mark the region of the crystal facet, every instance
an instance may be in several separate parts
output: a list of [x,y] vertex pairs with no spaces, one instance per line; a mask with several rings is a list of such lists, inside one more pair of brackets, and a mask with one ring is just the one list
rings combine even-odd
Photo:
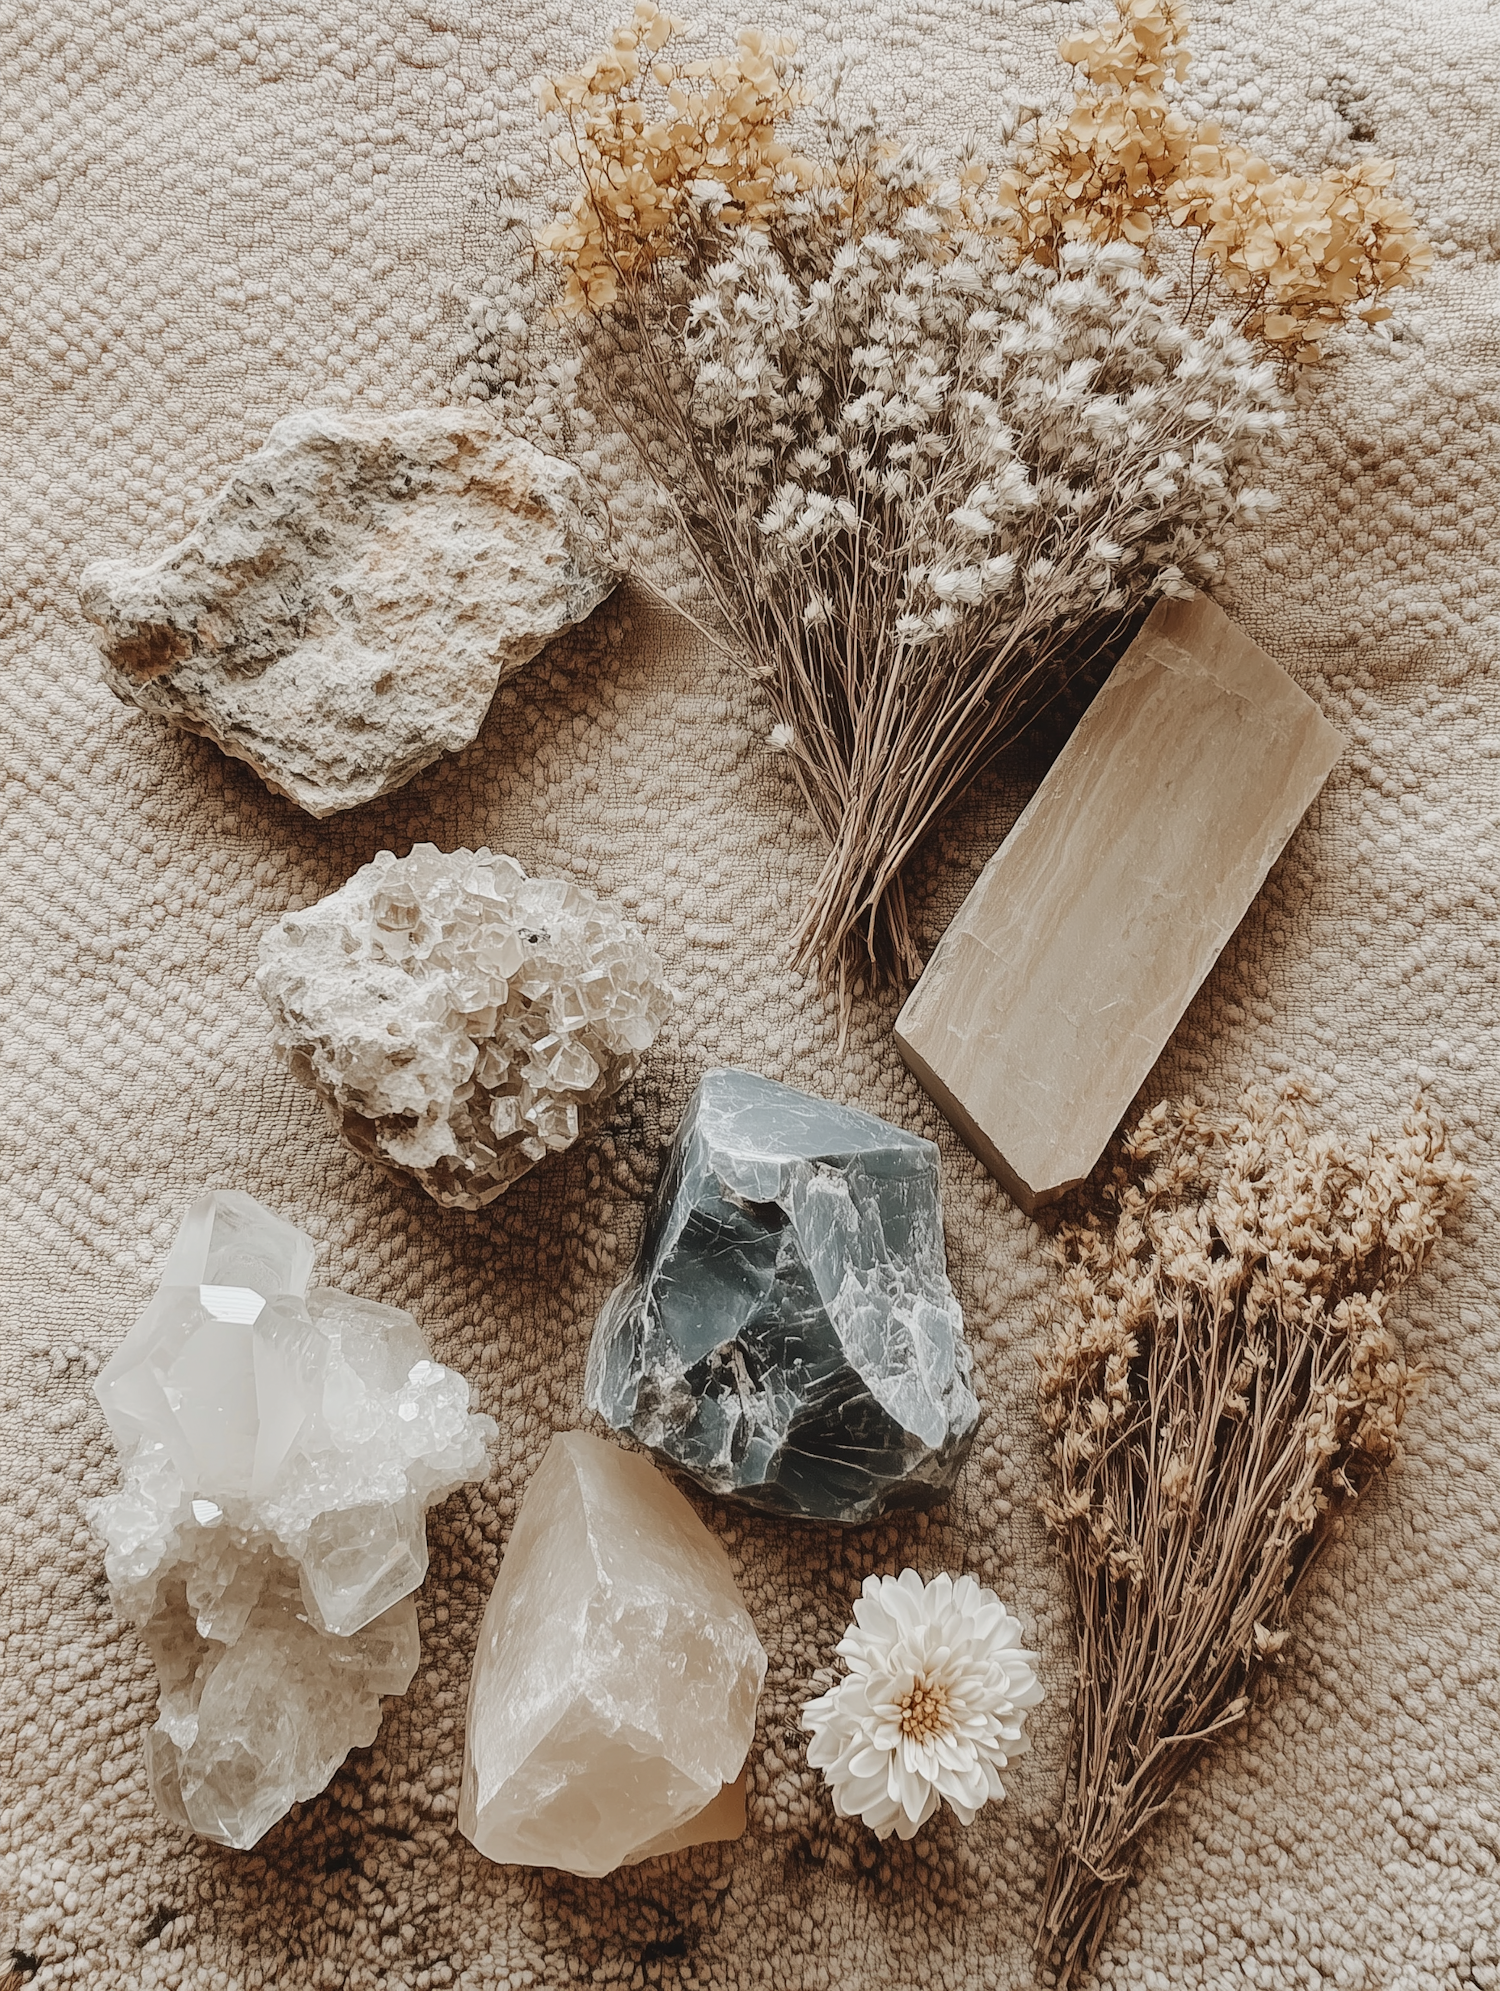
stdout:
[[589,1405],[712,1492],[776,1512],[853,1524],[868,1521],[893,1506],[930,1506],[952,1489],[979,1419],[960,1307],[947,1278],[935,1146],[878,1119],[743,1072],[719,1069],[700,1082],[675,1137],[633,1274],[612,1293],[594,1330],[586,1386]]
[[175,1821],[228,1846],[249,1847],[296,1802],[322,1790],[352,1747],[372,1742],[380,1722],[380,1695],[404,1693],[419,1659],[413,1592],[427,1572],[426,1507],[484,1471],[493,1422],[468,1410],[468,1384],[437,1362],[410,1314],[309,1284],[313,1241],[243,1193],[206,1193],[186,1213],[156,1294],[98,1378],[95,1389],[125,1464],[122,1490],[91,1505],[90,1516],[107,1543],[106,1567],[118,1615],[140,1628],[160,1675],[160,1715],[146,1742],[150,1782],[160,1808]]
[[588,1877],[692,1844],[740,1836],[745,1820],[742,1774],[767,1661],[723,1551],[682,1496],[648,1460],[590,1434],[557,1435],[530,1483],[482,1623],[471,1681],[459,1827],[483,1854],[497,1862],[554,1867]]
[[336,1127],[355,1150],[381,1166],[411,1174],[438,1202],[465,1210],[483,1208],[549,1152],[563,1149],[602,1119],[608,1100],[633,1074],[665,1021],[672,1000],[660,962],[636,925],[609,903],[565,879],[529,878],[516,860],[481,849],[446,854],[425,843],[401,860],[383,851],[338,891],[306,910],[289,914],[263,936],[257,982],[276,1016],[276,1043],[294,1073],[321,1095]]

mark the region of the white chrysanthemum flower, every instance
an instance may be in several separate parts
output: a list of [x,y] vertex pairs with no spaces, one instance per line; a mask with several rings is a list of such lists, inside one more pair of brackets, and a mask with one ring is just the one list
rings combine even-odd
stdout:
[[966,1575],[955,1579],[944,1572],[927,1584],[909,1567],[898,1577],[868,1577],[855,1608],[855,1621],[837,1648],[850,1671],[832,1690],[804,1706],[801,1725],[812,1734],[807,1760],[826,1775],[839,1816],[858,1817],[883,1840],[893,1832],[908,1841],[945,1798],[963,1824],[970,1824],[984,1802],[1005,1796],[998,1772],[1030,1745],[1022,1730],[1026,1714],[1044,1695],[1032,1666],[1037,1655],[1021,1648],[1022,1626],[993,1592]]

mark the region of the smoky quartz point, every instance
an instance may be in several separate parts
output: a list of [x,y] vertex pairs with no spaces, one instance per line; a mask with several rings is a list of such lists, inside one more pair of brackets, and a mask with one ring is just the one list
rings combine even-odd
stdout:
[[634,1270],[608,1300],[593,1333],[586,1389],[590,1406],[714,1494],[780,1514],[858,1525],[892,1508],[934,1505],[953,1489],[979,1419],[960,1309],[947,1275],[935,1145],[866,1113],[837,1105],[752,1074],[726,1068],[707,1073],[692,1097],[672,1146]]

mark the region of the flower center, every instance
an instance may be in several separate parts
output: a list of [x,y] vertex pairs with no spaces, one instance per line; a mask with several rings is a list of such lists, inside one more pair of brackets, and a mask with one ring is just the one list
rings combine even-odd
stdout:
[[896,1704],[900,1711],[900,1731],[904,1738],[923,1743],[949,1728],[949,1707],[947,1691],[943,1685],[917,1676],[907,1694],[899,1697]]

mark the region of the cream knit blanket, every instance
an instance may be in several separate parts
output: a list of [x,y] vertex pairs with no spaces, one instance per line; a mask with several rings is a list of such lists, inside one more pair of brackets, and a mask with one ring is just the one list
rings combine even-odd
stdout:
[[[504,691],[478,744],[387,802],[317,825],[209,748],[125,709],[105,691],[73,595],[87,557],[163,550],[229,466],[310,396],[417,404],[447,393],[471,293],[496,245],[495,168],[541,161],[529,81],[596,45],[605,10],[517,0],[0,0],[0,388],[5,1124],[0,1559],[0,1984],[219,1991],[597,1985],[833,1991],[986,1991],[1029,1982],[1027,1943],[1061,1773],[1071,1661],[1068,1615],[1033,1505],[1041,1461],[1030,1391],[1038,1305],[1051,1277],[1036,1234],[947,1133],[891,1049],[891,1004],[865,1005],[841,1060],[832,1015],[777,957],[818,855],[764,741],[767,717],[731,672],[627,592]],[[1431,1383],[1409,1419],[1409,1458],[1321,1567],[1275,1705],[1214,1755],[1161,1826],[1100,1977],[1115,1984],[1449,1990],[1500,1983],[1500,1660],[1494,1574],[1500,1446],[1500,1244],[1494,1235],[1500,678],[1494,673],[1500,22],[1494,0],[1199,0],[1194,93],[1274,157],[1319,165],[1367,142],[1394,156],[1440,252],[1430,282],[1398,310],[1396,340],[1342,356],[1311,387],[1283,466],[1287,507],[1237,563],[1223,599],[1348,734],[1350,749],[1150,1081],[1225,1102],[1243,1083],[1308,1072],[1337,1116],[1389,1125],[1418,1081],[1433,1094],[1480,1179],[1467,1223],[1403,1314]],[[873,1108],[942,1142],[951,1262],[975,1347],[985,1423],[958,1497],[941,1513],[844,1536],[712,1508],[770,1655],[746,1838],[592,1883],[487,1865],[455,1831],[466,1677],[479,1611],[546,1436],[575,1422],[594,1312],[633,1246],[661,1142],[703,1066],[732,1061]],[[114,1627],[81,1504],[116,1472],[89,1380],[145,1299],[183,1206],[201,1185],[244,1187],[316,1234],[329,1281],[413,1309],[503,1428],[493,1479],[434,1516],[419,1676],[369,1750],[250,1854],[225,1853],[157,1823],[142,1770],[155,1679],[135,1637]],[[278,912],[328,892],[377,850],[418,840],[505,848],[536,870],[565,869],[636,907],[668,957],[683,1003],[612,1136],[538,1169],[482,1217],[453,1215],[355,1161],[269,1056],[266,1014],[250,983],[257,934]],[[1050,1696],[1006,1802],[964,1833],[946,1812],[907,1849],[834,1824],[795,1723],[865,1572],[969,1569],[1017,1606],[1043,1652]],[[938,137],[979,126],[1010,73],[1061,97],[1052,43],[1086,8],[1009,0],[778,4],[751,15],[862,63],[899,125]],[[929,945],[1027,793],[1016,768],[950,822],[924,889]],[[736,19],[729,0],[708,0],[713,37]]]

